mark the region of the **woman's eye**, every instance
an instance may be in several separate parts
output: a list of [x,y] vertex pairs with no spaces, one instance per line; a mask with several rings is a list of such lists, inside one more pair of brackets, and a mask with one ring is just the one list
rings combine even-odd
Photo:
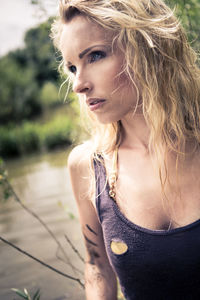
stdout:
[[105,57],[106,57],[106,53],[102,51],[93,51],[95,52],[91,52],[89,55],[89,62],[91,63],[99,60]]
[[69,66],[68,68],[71,73],[75,73],[76,71],[76,67],[73,65]]

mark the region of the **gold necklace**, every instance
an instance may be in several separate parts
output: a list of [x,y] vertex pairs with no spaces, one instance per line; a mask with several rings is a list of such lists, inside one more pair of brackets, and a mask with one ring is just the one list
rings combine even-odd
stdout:
[[109,175],[109,188],[110,186],[109,194],[112,199],[116,202],[116,189],[117,173],[117,162],[118,152],[118,148],[117,146],[115,150],[114,150],[112,162],[112,167],[111,171]]

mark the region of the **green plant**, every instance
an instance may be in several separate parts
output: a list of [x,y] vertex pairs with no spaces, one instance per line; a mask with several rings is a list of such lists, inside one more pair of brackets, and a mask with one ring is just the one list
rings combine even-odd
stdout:
[[71,144],[71,135],[74,126],[71,120],[65,116],[58,116],[49,123],[45,124],[43,128],[41,133],[42,137],[42,142],[46,148],[50,150],[55,148],[59,146],[66,146]]
[[0,126],[0,154],[3,158],[7,158],[11,157],[18,156],[41,150],[51,150],[61,146],[67,146],[71,144],[75,137],[77,133],[77,127],[76,120],[73,113],[71,117],[70,114],[59,114],[51,120],[45,123],[28,122],[27,121],[16,127],[12,126]]
[[17,156],[20,154],[19,146],[17,141],[17,137],[16,136],[15,131],[11,130],[7,127],[0,127],[0,154],[2,157],[6,157]]
[[57,105],[61,104],[61,99],[60,101],[58,93],[59,95],[58,87],[53,83],[49,81],[47,81],[43,86],[40,92],[40,100],[44,108],[49,107],[53,107]]
[[4,163],[1,157],[0,158],[0,199],[3,199],[1,200],[6,201],[12,194],[12,192],[8,184],[7,183],[7,173],[5,169]]
[[29,153],[36,151],[40,149],[40,138],[38,132],[38,127],[35,123],[25,122],[24,122],[21,128],[19,126],[16,131],[17,139],[19,145],[20,151],[20,153],[24,154]]
[[189,40],[192,46],[199,52],[200,40],[199,30],[200,22],[200,4],[199,0],[166,0],[166,3],[172,7],[177,9],[175,10],[177,15],[181,21],[183,26],[186,30]]
[[24,291],[18,290],[20,289],[12,288],[13,291],[19,296],[24,299],[29,300],[40,300],[40,291],[39,289],[34,293],[32,297],[31,297],[26,288],[24,288]]

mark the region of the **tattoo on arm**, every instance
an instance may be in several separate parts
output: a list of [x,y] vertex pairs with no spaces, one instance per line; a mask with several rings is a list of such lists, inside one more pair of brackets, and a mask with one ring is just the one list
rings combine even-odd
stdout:
[[89,239],[87,237],[85,234],[83,234],[86,241],[92,245],[96,247],[97,247],[97,244],[93,242]]
[[90,232],[91,232],[97,236],[97,234],[87,223],[86,226]]
[[[93,265],[95,264],[95,260],[100,257],[100,256],[97,251],[94,247],[98,247],[98,245],[90,239],[83,233],[86,243],[87,249],[90,257],[90,261],[89,259],[88,263]],[[96,236],[97,236],[97,233],[87,224],[86,223],[86,228],[92,233]]]
[[[97,247],[98,245],[92,241],[84,234],[84,237],[86,241],[92,245]],[[87,224],[86,223],[86,228],[92,233],[96,236],[97,236],[97,233]]]

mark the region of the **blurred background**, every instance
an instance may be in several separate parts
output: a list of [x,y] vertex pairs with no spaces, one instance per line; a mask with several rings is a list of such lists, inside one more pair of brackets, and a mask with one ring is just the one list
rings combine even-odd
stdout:
[[[51,265],[77,278],[83,278],[83,263],[67,241],[66,234],[83,256],[83,244],[78,221],[78,215],[71,191],[67,169],[67,156],[72,146],[80,141],[85,134],[81,128],[78,116],[79,111],[75,95],[70,91],[64,102],[65,95],[68,88],[66,83],[60,90],[60,86],[67,79],[57,71],[61,58],[60,53],[55,50],[49,37],[51,24],[58,10],[58,0],[0,0],[0,7],[0,150],[0,156],[4,162],[8,178],[20,200],[39,216],[52,230],[64,248],[65,254],[59,249],[56,243],[40,223],[17,203],[14,197],[2,192],[0,202],[0,235],[21,248]],[[1,262],[0,275],[0,300],[22,299],[15,294],[10,288],[28,289],[32,296],[39,287],[42,300],[84,299],[83,290],[77,282],[66,278],[48,269],[27,257],[21,253],[0,241],[0,258]],[[176,6],[176,12],[187,32],[190,42],[198,53],[200,48],[200,0],[165,0],[172,7]],[[0,184],[2,176],[0,173]]]
[[0,62],[0,155],[4,158],[8,158],[19,157],[23,155],[46,150],[51,150],[64,145],[69,145],[75,139],[76,111],[72,104],[74,96],[70,93],[65,103],[63,101],[67,88],[66,84],[59,93],[59,88],[64,79],[59,74],[57,70],[61,58],[60,53],[56,52],[49,37],[52,18],[48,18],[52,11],[56,14],[58,1],[43,1],[39,2],[28,0],[11,1],[7,2],[3,0],[1,2],[1,40],[0,53],[2,54]]
[[[61,58],[60,53],[56,52],[49,37],[52,20],[57,13],[58,1],[0,0],[0,7],[0,147],[0,156],[3,160],[9,181],[23,204],[27,206],[45,222],[64,248],[64,253],[42,225],[35,218],[22,208],[13,196],[9,197],[7,192],[1,193],[0,210],[0,235],[24,250],[63,272],[78,278],[82,278],[83,264],[67,241],[66,234],[79,251],[83,253],[83,245],[78,220],[76,207],[72,196],[67,169],[67,158],[71,145],[78,142],[80,135],[77,104],[74,96],[71,92],[64,102],[67,84],[59,91],[61,84],[66,78],[60,75],[57,70]],[[41,299],[47,300],[56,299],[83,299],[83,290],[77,282],[68,279],[48,269],[0,241],[0,300],[22,299],[10,289],[15,288],[22,290],[26,288],[32,297],[39,288],[41,292]]]

